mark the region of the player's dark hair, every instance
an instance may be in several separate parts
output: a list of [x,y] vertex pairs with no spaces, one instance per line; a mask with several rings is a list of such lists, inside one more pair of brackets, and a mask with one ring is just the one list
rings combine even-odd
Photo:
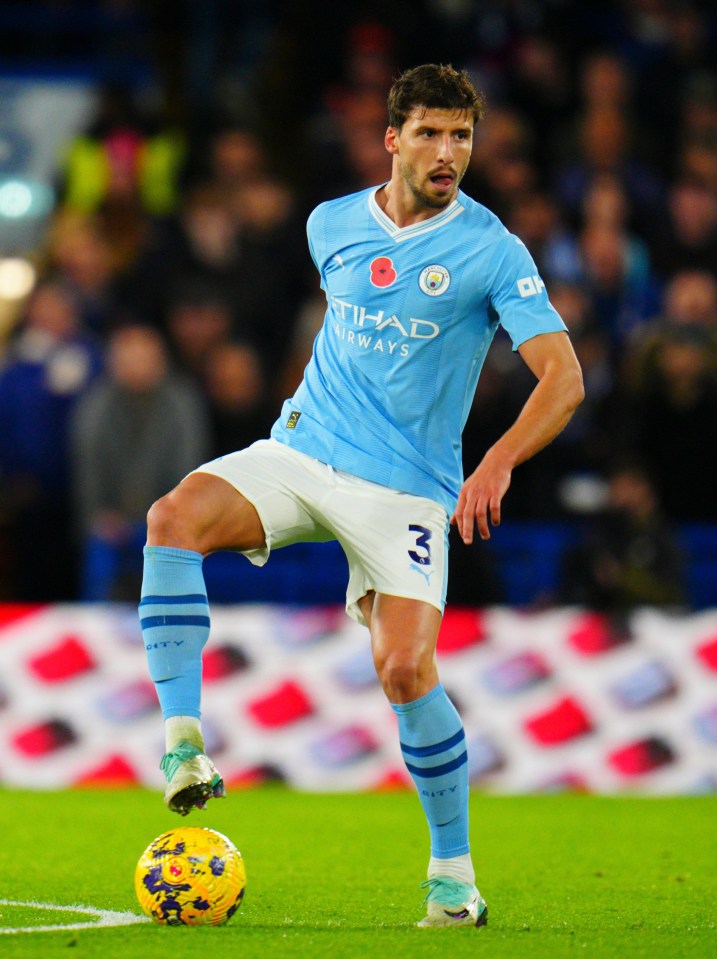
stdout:
[[482,119],[486,107],[484,95],[476,90],[466,71],[458,71],[450,65],[434,64],[425,64],[404,71],[394,83],[389,92],[387,101],[389,125],[397,129],[401,128],[412,111],[417,107],[429,109],[443,109],[472,113],[475,123]]

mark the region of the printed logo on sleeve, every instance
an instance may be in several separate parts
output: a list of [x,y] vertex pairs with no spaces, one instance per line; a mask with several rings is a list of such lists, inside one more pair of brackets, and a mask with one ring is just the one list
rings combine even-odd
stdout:
[[295,429],[301,415],[301,411],[292,411],[286,423],[286,429]]
[[520,278],[517,282],[517,287],[521,297],[523,298],[534,295],[545,290],[545,284],[538,274],[531,277]]

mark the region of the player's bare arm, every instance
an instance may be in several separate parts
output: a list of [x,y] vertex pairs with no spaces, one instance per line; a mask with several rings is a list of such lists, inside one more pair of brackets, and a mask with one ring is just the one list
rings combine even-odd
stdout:
[[538,381],[515,423],[488,451],[479,465],[463,484],[452,520],[465,544],[471,544],[476,524],[482,540],[490,539],[489,525],[500,525],[502,500],[509,487],[513,469],[548,445],[565,427],[585,395],[581,370],[568,336],[561,332],[539,334],[519,346],[519,353]]

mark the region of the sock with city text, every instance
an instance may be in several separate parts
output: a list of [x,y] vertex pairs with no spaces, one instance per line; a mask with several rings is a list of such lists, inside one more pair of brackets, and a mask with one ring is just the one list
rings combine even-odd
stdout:
[[397,715],[401,749],[406,766],[414,781],[429,825],[432,857],[440,861],[469,854],[468,821],[468,773],[465,735],[461,719],[440,683],[426,695],[410,703],[390,705]]
[[154,683],[165,720],[171,717],[200,717],[202,661],[202,650],[208,639],[210,623],[208,603],[202,568],[203,556],[197,552],[175,548],[145,546],[144,551],[144,572],[139,613],[150,676]]

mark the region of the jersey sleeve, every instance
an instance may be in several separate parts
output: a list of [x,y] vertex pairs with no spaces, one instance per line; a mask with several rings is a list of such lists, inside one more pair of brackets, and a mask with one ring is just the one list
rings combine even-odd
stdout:
[[309,250],[314,263],[321,277],[321,288],[326,290],[324,273],[325,253],[325,204],[321,204],[310,213],[307,223],[307,235]]
[[514,351],[527,340],[541,333],[566,331],[566,326],[550,302],[545,286],[532,257],[520,239],[507,232],[498,242],[488,295],[491,304],[498,316],[500,323],[510,336]]

